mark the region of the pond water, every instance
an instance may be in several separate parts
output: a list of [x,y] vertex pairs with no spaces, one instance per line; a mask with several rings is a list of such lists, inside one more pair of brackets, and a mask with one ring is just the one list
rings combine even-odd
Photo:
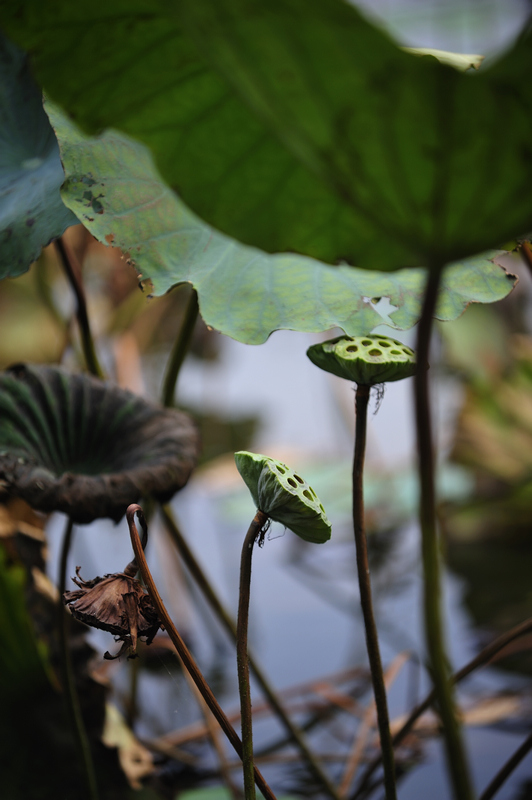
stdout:
[[[236,419],[245,415],[258,417],[258,426],[250,449],[284,460],[306,477],[318,493],[333,523],[332,541],[324,545],[308,545],[274,524],[262,549],[254,552],[250,630],[252,648],[264,671],[278,689],[306,683],[367,662],[359,607],[350,516],[349,484],[354,422],[352,386],[313,367],[304,353],[320,336],[278,331],[261,347],[247,347],[221,336],[217,361],[187,360],[178,387],[179,401],[189,407]],[[414,655],[402,668],[390,691],[391,719],[405,713],[429,686],[425,672],[416,665],[424,661],[417,526],[411,521],[416,496],[411,471],[413,460],[413,418],[410,380],[388,386],[377,415],[371,415],[368,442],[368,516],[390,529],[375,538],[373,582],[383,660],[388,666],[405,650]],[[203,467],[172,503],[187,540],[225,604],[236,613],[240,551],[243,538],[255,511],[229,453]],[[155,521],[147,555],[165,602],[207,674],[214,679],[224,708],[237,707],[235,664],[231,647],[196,591],[190,592],[161,526]],[[177,664],[166,661],[161,672],[141,672],[137,734],[144,738],[157,737],[199,718],[199,713],[182,682]],[[131,556],[127,528],[124,520],[117,526],[101,522],[77,530],[69,564],[69,575],[79,563],[84,578],[122,570]],[[467,727],[466,736],[479,791],[526,735],[528,721],[515,714],[489,727]],[[430,738],[422,741],[420,763],[401,781],[400,800],[444,800],[450,796],[440,742]],[[450,652],[453,664],[460,667],[478,652],[478,636],[463,605],[464,581],[448,573],[444,582]],[[527,680],[492,667],[479,671],[460,692],[467,707],[483,696],[527,689]],[[440,448],[445,453],[459,399],[454,388],[440,378],[435,396]],[[525,760],[497,796],[502,799],[523,800],[532,795],[532,759]],[[351,744],[329,733],[312,737],[313,744],[345,755]],[[57,517],[50,530],[50,573],[54,579],[63,520]],[[130,676],[127,665],[113,665],[117,698],[126,694]],[[272,720],[257,725],[257,747],[280,735]],[[444,490],[455,494],[468,489],[464,475],[449,475]],[[110,636],[96,630],[93,641],[100,652],[114,648]],[[157,362],[146,375],[146,386],[158,385],[160,367]],[[279,767],[263,768],[267,777],[279,778]],[[397,336],[411,345],[413,333]],[[341,775],[341,763],[330,768]]]

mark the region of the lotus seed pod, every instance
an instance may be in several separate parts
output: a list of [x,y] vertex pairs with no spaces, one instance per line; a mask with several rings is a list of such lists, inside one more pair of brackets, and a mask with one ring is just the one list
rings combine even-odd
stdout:
[[310,347],[307,351],[307,355],[316,366],[337,376],[364,385],[371,385],[400,380],[414,375],[416,370],[416,357],[413,350],[400,342],[386,336],[373,335],[355,337],[341,336]]
[[314,491],[306,481],[285,464],[263,455],[240,451],[235,454],[236,465],[253,498],[256,506],[273,520],[279,522],[305,540],[314,543],[323,543],[331,538],[331,525],[319,500]]

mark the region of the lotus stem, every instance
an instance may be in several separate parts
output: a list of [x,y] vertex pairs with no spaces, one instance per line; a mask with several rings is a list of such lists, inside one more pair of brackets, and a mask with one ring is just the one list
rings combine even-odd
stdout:
[[67,564],[74,528],[72,519],[68,517],[61,548],[59,570],[59,638],[61,665],[64,695],[76,744],[85,775],[87,786],[91,800],[98,800],[99,796],[91,750],[81,711],[73,670],[68,640],[70,616],[64,607],[62,601],[66,588],[66,578]]
[[381,746],[385,788],[387,800],[395,800],[396,796],[394,755],[391,738],[385,685],[376,627],[373,610],[370,575],[364,519],[363,476],[367,425],[367,411],[371,386],[358,383],[355,396],[356,416],[356,425],[353,467],[353,521],[356,546],[356,558],[362,611],[364,621],[367,649],[372,680]]
[[441,603],[441,577],[439,543],[436,518],[434,449],[431,422],[428,376],[429,353],[433,320],[443,267],[439,265],[433,265],[428,271],[428,278],[418,330],[417,348],[418,368],[415,377],[415,406],[420,494],[419,518],[421,531],[424,590],[424,610],[425,632],[430,670],[434,686],[437,708],[441,721],[449,771],[456,800],[470,800],[473,796],[469,770],[460,725],[457,718],[450,675],[450,668],[445,647]]
[[[242,761],[243,755],[242,742],[217,701],[192,656],[174,625],[162,601],[148,566],[135,522],[135,515],[137,515],[146,537],[147,528],[142,509],[139,505],[133,504],[128,507],[126,514],[132,545],[135,555],[135,559],[149,594],[163,624],[184,666],[191,676],[206,703],[214,715],[238,756]],[[254,766],[254,778],[256,783],[266,800],[276,800],[275,796],[258,769]]]
[[254,544],[268,522],[268,516],[263,512],[258,510],[247,532],[242,549],[240,571],[239,599],[237,625],[237,658],[238,678],[241,712],[241,724],[243,751],[243,771],[245,796],[246,800],[255,800],[255,787],[253,771],[253,755],[252,714],[248,654],[248,630],[252,555]]
[[162,404],[166,407],[172,407],[174,403],[175,390],[180,370],[190,346],[192,336],[199,312],[198,297],[196,290],[192,289],[188,301],[181,326],[170,355],[167,365],[163,384],[162,397]]
[[[251,653],[248,652],[248,665],[268,702],[291,739],[299,749],[303,758],[314,777],[328,795],[335,800],[339,800],[339,794],[308,746],[301,730],[289,717],[280,699]],[[164,522],[187,568],[201,590],[209,604],[230,636],[236,643],[237,639],[236,627],[229,613],[223,606],[179,529],[169,506],[163,506],[161,510]]]
[[91,331],[87,309],[85,294],[81,278],[81,268],[73,252],[65,243],[62,236],[56,240],[56,244],[66,276],[75,295],[77,305],[76,312],[80,333],[82,348],[87,368],[91,374],[103,380],[105,376],[98,360]]

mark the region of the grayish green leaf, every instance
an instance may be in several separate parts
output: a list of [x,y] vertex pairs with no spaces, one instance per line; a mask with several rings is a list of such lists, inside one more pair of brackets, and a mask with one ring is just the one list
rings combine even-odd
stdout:
[[[139,273],[152,281],[155,294],[162,294],[178,283],[191,282],[198,292],[202,316],[208,325],[245,343],[260,344],[276,329],[320,331],[340,326],[349,335],[365,334],[384,321],[370,299],[385,296],[395,308],[386,319],[387,324],[400,329],[412,327],[419,317],[424,281],[423,271],[411,269],[388,273],[371,272],[345,266],[333,268],[311,259],[289,254],[272,256],[242,245],[214,231],[198,219],[161,180],[147,148],[115,131],[96,138],[85,136],[54,106],[47,104],[47,109],[58,137],[67,179],[62,191],[64,201],[98,240],[116,245],[130,254]],[[469,302],[492,302],[506,296],[513,287],[515,279],[489,260],[493,253],[447,268],[437,314],[440,319],[453,319],[460,315]]]

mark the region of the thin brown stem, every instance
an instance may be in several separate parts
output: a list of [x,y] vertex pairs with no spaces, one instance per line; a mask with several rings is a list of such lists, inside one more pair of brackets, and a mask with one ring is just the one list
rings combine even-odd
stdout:
[[253,753],[252,714],[248,654],[248,630],[252,556],[254,544],[269,519],[264,512],[258,510],[248,529],[244,542],[241,555],[240,574],[239,601],[237,623],[237,664],[241,714],[241,730],[243,749],[243,771],[245,796],[246,800],[255,800],[255,786],[253,772]]
[[65,273],[76,298],[76,312],[80,333],[82,348],[87,368],[91,374],[103,379],[104,375],[97,357],[90,326],[84,289],[81,278],[81,268],[71,248],[66,245],[61,236],[55,243],[61,259]]
[[[148,566],[135,522],[135,513],[138,518],[145,532],[147,528],[142,509],[138,504],[132,504],[127,508],[126,515],[136,562],[142,575],[144,582],[161,620],[174,646],[183,665],[188,671],[206,703],[217,720],[228,739],[238,755],[242,760],[242,743],[213,694],[192,656],[174,625],[162,601]],[[276,800],[275,796],[258,769],[254,768],[255,781],[261,792],[267,800]]]
[[68,558],[74,529],[72,519],[68,517],[60,553],[59,576],[59,637],[61,668],[64,694],[74,738],[85,777],[90,799],[98,800],[99,796],[91,750],[81,711],[79,699],[76,687],[69,645],[69,630],[70,616],[63,605],[63,598],[66,587],[66,574]]
[[439,543],[436,519],[435,476],[434,455],[428,375],[429,354],[433,320],[443,267],[434,264],[429,271],[421,318],[419,323],[417,353],[418,367],[415,377],[415,405],[420,493],[419,515],[421,532],[424,591],[424,612],[425,632],[430,670],[436,696],[437,710],[442,723],[442,733],[445,745],[449,771],[456,800],[471,800],[473,795],[467,760],[460,726],[456,712],[450,676],[450,668],[444,642],[444,628],[441,605],[441,577]]
[[353,467],[353,481],[352,492],[354,533],[356,546],[356,557],[361,604],[365,628],[366,642],[372,680],[381,746],[384,775],[385,791],[387,800],[395,800],[396,796],[394,755],[391,739],[386,693],[376,625],[374,617],[364,516],[363,477],[366,441],[367,419],[367,411],[371,386],[359,384],[356,391],[355,403],[356,407],[356,425]]
[[[308,745],[301,730],[289,717],[280,699],[252,654],[248,652],[248,659],[250,668],[265,697],[289,736],[299,749],[304,760],[316,780],[327,794],[335,800],[340,800],[336,789],[318,762]],[[237,638],[235,624],[229,613],[222,604],[208,579],[187,543],[177,524],[169,506],[164,506],[161,510],[163,518],[169,533],[177,547],[182,558],[187,568],[201,590],[209,604],[228,633],[236,644]]]

